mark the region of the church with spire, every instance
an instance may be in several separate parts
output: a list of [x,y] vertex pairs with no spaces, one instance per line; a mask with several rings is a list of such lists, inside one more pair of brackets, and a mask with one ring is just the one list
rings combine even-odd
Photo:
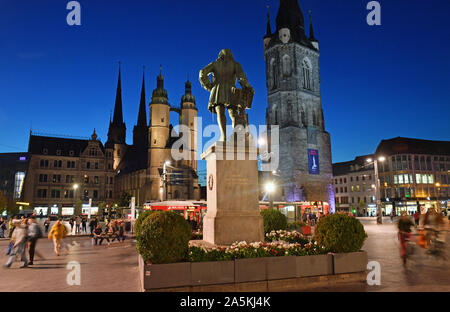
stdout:
[[[172,200],[200,200],[200,187],[198,183],[196,150],[197,134],[196,124],[197,110],[195,98],[191,91],[191,84],[189,80],[185,82],[185,93],[182,95],[179,108],[169,104],[168,91],[164,89],[164,78],[161,70],[156,79],[156,87],[153,91],[149,105],[149,122],[147,122],[147,111],[145,87],[145,78],[143,74],[140,100],[136,125],[133,128],[133,141],[130,146],[125,142],[126,130],[122,112],[121,72],[119,67],[118,83],[113,117],[109,124],[108,139],[105,145],[105,150],[113,155],[113,169],[116,173],[114,184],[115,196],[119,197],[125,192],[136,198],[136,205],[141,207],[146,202]],[[170,112],[175,112],[179,114],[179,125],[184,125],[186,130],[177,132],[170,122]],[[185,157],[174,159],[173,148],[184,150]],[[185,136],[190,136],[187,141]]]
[[308,202],[321,206],[324,210],[334,211],[334,194],[332,182],[332,171],[330,135],[325,129],[324,113],[322,105],[320,84],[319,43],[315,35],[310,11],[309,20],[309,37],[306,33],[304,16],[299,4],[298,0],[280,0],[280,4],[276,19],[276,30],[272,30],[269,13],[267,13],[267,22],[266,33],[263,37],[264,56],[266,67],[266,81],[268,101],[268,106],[266,110],[266,123],[270,129],[278,125],[279,133],[279,167],[273,174],[279,181],[278,193],[274,195],[275,200],[291,202]]

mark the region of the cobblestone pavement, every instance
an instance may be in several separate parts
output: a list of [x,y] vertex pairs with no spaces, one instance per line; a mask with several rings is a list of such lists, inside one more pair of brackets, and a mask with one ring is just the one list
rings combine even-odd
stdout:
[[418,247],[415,254],[411,258],[411,260],[404,269],[400,256],[400,246],[397,236],[397,230],[395,222],[388,221],[384,221],[383,225],[377,225],[375,221],[362,220],[368,236],[363,247],[368,253],[369,261],[378,261],[381,266],[381,286],[370,286],[364,283],[352,284],[344,286],[338,286],[313,289],[309,291],[340,291],[344,292],[353,291],[386,291],[401,292],[422,291],[426,292],[431,291],[450,291],[450,249],[449,244],[450,234],[447,232],[446,242],[447,260],[440,259],[427,255],[424,250]]
[[[52,242],[45,238],[39,239],[36,250],[46,259],[35,256],[34,265],[21,269],[22,262],[14,262],[10,269],[3,267],[9,257],[5,255],[8,244],[7,240],[0,241],[0,273],[1,279],[0,292],[10,291],[15,292],[21,291],[42,292],[74,292],[85,291],[89,292],[98,291],[117,291],[122,292],[139,291],[137,256],[135,245],[129,237],[122,243],[114,242],[109,245],[93,246],[89,237],[67,237],[65,242],[70,252],[58,257],[54,256]],[[76,261],[80,263],[81,285],[70,286],[67,282],[67,277],[71,270],[65,268],[70,261]]]

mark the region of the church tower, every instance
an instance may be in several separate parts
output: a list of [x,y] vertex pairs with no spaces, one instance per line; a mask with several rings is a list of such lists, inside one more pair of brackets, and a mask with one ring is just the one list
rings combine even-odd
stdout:
[[133,145],[135,149],[148,151],[148,135],[149,135],[148,131],[147,116],[146,107],[145,84],[145,78],[143,73],[142,83],[140,103],[139,107],[137,123],[133,130]]
[[110,119],[108,134],[108,139],[105,145],[108,150],[113,152],[113,170],[116,170],[126,152],[126,126],[123,121],[122,104],[121,75],[120,64],[119,67],[119,71],[117,88],[116,93],[115,105],[113,118],[112,122]]
[[279,125],[279,164],[277,174],[282,181],[276,183],[282,188],[280,200],[292,201],[328,202],[330,211],[334,211],[334,195],[332,183],[332,172],[330,134],[326,132],[321,101],[319,54],[319,46],[312,27],[312,23],[310,19],[310,34],[309,39],[305,33],[305,27],[304,16],[297,0],[280,0],[280,5],[276,20],[276,31],[272,33],[269,14],[267,18],[267,27],[266,34],[263,39],[266,68],[266,76],[268,95],[268,106],[266,114],[266,125]]
[[186,163],[186,165],[197,171],[197,124],[196,119],[198,112],[196,105],[195,98],[191,91],[191,83],[188,79],[185,84],[185,93],[181,99],[181,111],[179,124],[184,125],[189,128],[190,133],[189,146],[189,159]]
[[161,182],[159,169],[162,168],[165,161],[170,160],[170,149],[166,148],[170,134],[169,120],[170,114],[170,106],[168,100],[168,96],[167,92],[164,88],[164,78],[161,71],[157,78],[157,88],[153,91],[151,102],[149,106],[150,110],[150,118],[151,122],[149,130],[149,164],[151,187],[151,199],[161,198],[160,190]]

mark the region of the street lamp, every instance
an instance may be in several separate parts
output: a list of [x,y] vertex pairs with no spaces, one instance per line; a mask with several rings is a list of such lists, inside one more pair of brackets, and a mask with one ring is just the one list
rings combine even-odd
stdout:
[[79,185],[75,183],[73,186],[74,192],[74,208],[73,206],[74,210],[74,214],[75,214],[76,198],[76,191],[79,187]]
[[171,162],[168,160],[164,162],[163,167],[163,194],[164,192],[163,200],[167,200],[167,166],[170,166]]
[[270,204],[270,209],[273,209],[273,201],[272,194],[275,190],[275,184],[273,182],[269,182],[265,184],[265,189],[269,196]]
[[382,217],[381,200],[380,181],[378,173],[378,162],[383,162],[387,159],[383,156],[381,156],[374,160],[374,166],[376,177],[376,183],[375,188],[376,186],[377,206],[377,224],[382,224]]

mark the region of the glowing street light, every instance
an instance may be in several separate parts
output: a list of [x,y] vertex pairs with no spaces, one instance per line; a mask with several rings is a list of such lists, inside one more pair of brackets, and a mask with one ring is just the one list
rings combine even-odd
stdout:
[[380,156],[378,159],[378,161],[382,162],[386,160],[387,159],[383,156]]
[[275,186],[273,182],[268,182],[267,184],[266,182],[265,188],[268,193],[273,193],[275,189]]
[[73,187],[74,190],[78,189],[79,185],[78,184],[74,184]]
[[370,158],[366,159],[367,162],[370,163],[372,162],[372,158]]

